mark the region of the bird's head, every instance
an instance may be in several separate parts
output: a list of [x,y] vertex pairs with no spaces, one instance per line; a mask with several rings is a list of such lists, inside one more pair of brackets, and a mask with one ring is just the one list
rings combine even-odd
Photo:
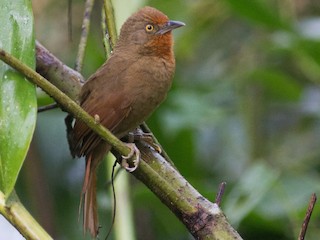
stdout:
[[[169,20],[167,16],[158,10],[154,8],[150,7],[144,7],[126,20],[121,29],[119,38],[118,45],[123,47],[127,46],[140,52],[141,53],[149,55],[158,54],[167,54],[171,53],[173,44],[172,34],[172,30],[186,25],[182,22]],[[134,45],[136,47],[131,47]]]

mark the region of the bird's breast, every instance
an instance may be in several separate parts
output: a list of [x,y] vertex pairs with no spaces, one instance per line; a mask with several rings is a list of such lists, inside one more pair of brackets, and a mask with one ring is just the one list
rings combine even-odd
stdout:
[[137,81],[137,85],[134,87],[136,92],[136,100],[137,108],[143,108],[150,109],[150,111],[154,110],[165,98],[171,86],[175,67],[174,62],[161,58],[148,58],[147,64],[144,64],[144,66],[141,70],[141,77],[135,81]]
[[171,86],[175,65],[174,67],[174,62],[168,62],[167,60],[158,58],[154,59],[150,57],[147,62],[142,60],[143,63],[137,61],[137,65],[132,67],[133,72],[129,71],[127,72],[131,72],[129,79],[130,83],[126,84],[127,88],[127,95],[130,95],[132,98],[131,110],[127,117],[123,120],[123,124],[120,124],[125,127],[123,129],[119,129],[121,132],[130,131],[139,125],[148,118],[151,114],[164,100]]

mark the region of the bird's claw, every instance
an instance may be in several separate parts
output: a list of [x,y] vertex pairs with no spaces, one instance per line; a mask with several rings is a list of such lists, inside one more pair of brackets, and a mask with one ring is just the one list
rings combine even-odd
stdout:
[[[132,172],[136,170],[139,164],[140,160],[140,152],[138,148],[137,148],[135,144],[131,143],[126,143],[127,146],[131,149],[130,153],[126,156],[122,156],[122,160],[121,164],[123,168],[125,168],[128,172]],[[133,158],[134,157],[133,161],[132,159],[133,167],[130,167],[128,160]]]
[[161,154],[162,150],[162,149],[159,144],[155,143],[153,137],[154,136],[150,133],[144,133],[142,137],[141,136],[141,140],[145,142],[149,145],[156,151],[160,154]]
[[[154,140],[153,135],[152,133],[148,133],[144,132],[140,129],[136,129],[136,131],[132,133],[134,139],[140,141],[142,141],[146,143],[150,146],[156,151],[160,154],[161,154],[162,150],[159,144],[155,143]],[[133,137],[131,136],[130,136],[131,138]]]

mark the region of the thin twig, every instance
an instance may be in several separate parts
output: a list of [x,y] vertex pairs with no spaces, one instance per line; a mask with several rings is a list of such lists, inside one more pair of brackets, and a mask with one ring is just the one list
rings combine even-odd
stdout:
[[58,104],[57,103],[53,103],[51,104],[39,107],[38,108],[38,113],[44,112],[50,110],[57,108],[58,108]]
[[221,182],[223,183],[220,183],[218,191],[216,197],[215,203],[219,206],[220,206],[221,201],[225,190],[226,184],[226,182]]
[[311,196],[308,207],[303,223],[301,229],[298,240],[304,240],[305,238],[306,233],[310,220],[315,204],[317,200],[317,197],[315,193],[314,192]]
[[110,38],[111,50],[114,48],[116,42],[118,37],[117,34],[117,30],[115,22],[114,12],[113,7],[111,0],[104,0],[104,8],[106,21],[108,32]]
[[90,28],[90,20],[92,9],[94,4],[94,0],[86,0],[85,6],[84,17],[83,16],[82,30],[79,45],[78,49],[78,53],[75,65],[75,70],[79,72],[81,72],[83,64],[84,54],[85,56],[85,51],[87,43],[88,35]]
[[112,178],[104,184],[106,185],[104,186],[109,187],[107,186],[112,185],[112,181],[113,183],[114,179],[115,181],[121,171],[124,169],[122,168],[117,168],[113,174],[113,180]]
[[68,0],[68,33],[69,41],[72,42],[72,0]]
[[101,13],[101,26],[103,37],[103,42],[106,58],[107,59],[108,59],[112,50],[111,47],[111,41],[110,36],[108,32],[106,21],[105,10],[106,9],[102,8]]
[[[112,168],[111,181],[112,191],[114,204],[113,209],[112,223],[107,234],[105,238],[105,240],[107,240],[111,233],[114,225],[115,224],[116,212],[116,196],[114,183],[115,177],[115,168],[118,162],[117,161],[116,159],[115,161]],[[118,170],[117,174],[119,172]]]

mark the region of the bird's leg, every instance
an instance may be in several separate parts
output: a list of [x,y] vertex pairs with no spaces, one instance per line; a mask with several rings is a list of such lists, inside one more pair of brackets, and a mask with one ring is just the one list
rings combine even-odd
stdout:
[[134,141],[141,141],[147,144],[153,148],[156,151],[160,154],[161,154],[162,150],[160,146],[156,143],[154,142],[153,135],[152,133],[148,133],[144,132],[139,128],[136,128],[134,132],[130,132],[128,138],[128,139],[132,139],[132,137]]
[[[140,160],[140,152],[139,150],[134,143],[125,143],[131,150],[129,154],[126,156],[122,156],[122,160],[121,163],[122,167],[126,169],[128,172],[132,172],[136,170],[139,164]],[[128,161],[130,159],[132,159],[133,165],[133,167],[130,167],[130,165]]]

